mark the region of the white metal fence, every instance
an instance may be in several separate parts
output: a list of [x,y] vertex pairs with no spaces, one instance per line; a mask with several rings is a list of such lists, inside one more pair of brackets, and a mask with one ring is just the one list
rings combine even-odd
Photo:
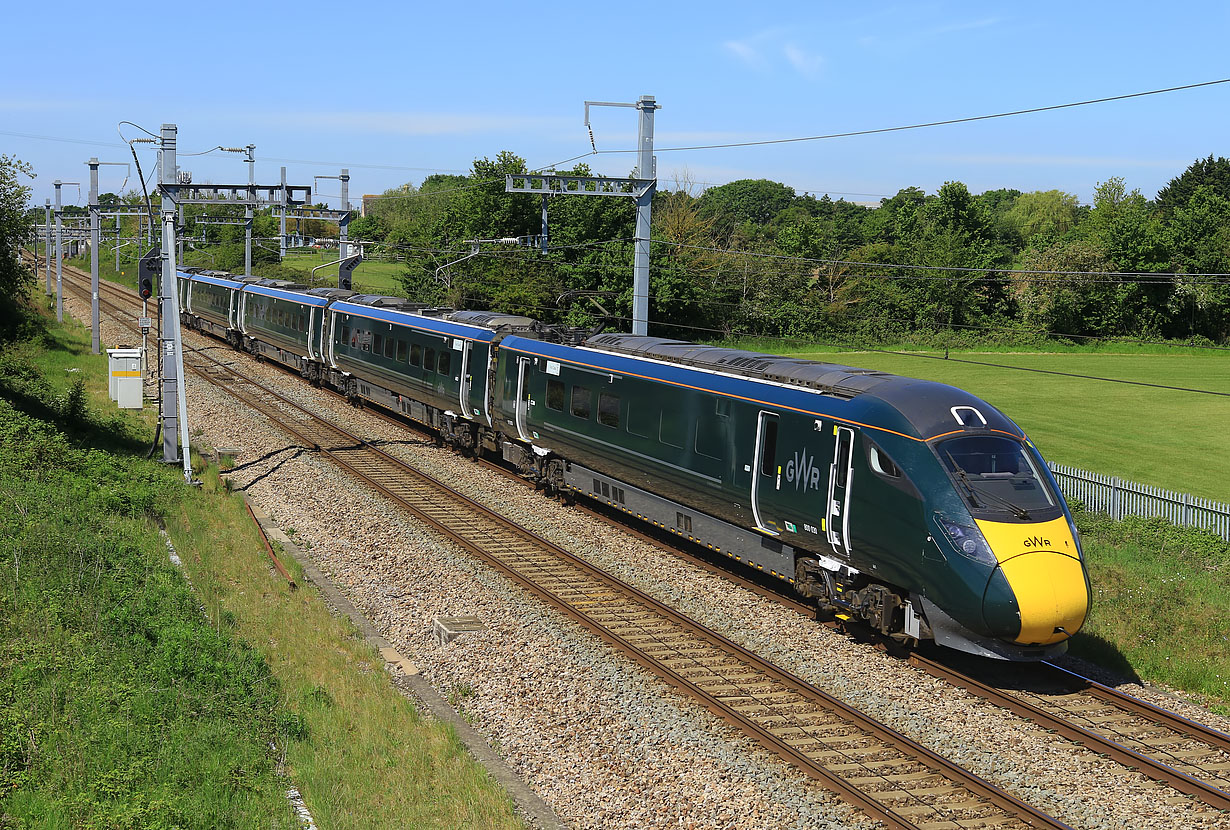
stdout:
[[1049,466],[1066,497],[1079,499],[1089,510],[1108,514],[1116,520],[1131,515],[1146,517],[1160,516],[1175,524],[1205,528],[1230,541],[1230,504],[1220,502],[1137,483],[1115,477],[1048,462]]

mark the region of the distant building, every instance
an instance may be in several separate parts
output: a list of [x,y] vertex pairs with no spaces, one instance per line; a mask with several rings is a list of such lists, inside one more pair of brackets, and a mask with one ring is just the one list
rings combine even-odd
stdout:
[[369,206],[377,201],[381,197],[377,194],[364,194],[362,197],[360,211],[360,215],[364,217],[368,215]]

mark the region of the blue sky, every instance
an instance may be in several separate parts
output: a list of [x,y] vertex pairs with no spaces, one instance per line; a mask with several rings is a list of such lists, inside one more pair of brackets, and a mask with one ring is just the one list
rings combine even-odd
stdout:
[[[657,96],[657,147],[761,140],[879,128],[1086,100],[1230,77],[1224,42],[1230,30],[1230,4],[1213,2],[851,3],[822,2],[598,3],[239,3],[220,1],[188,4],[20,3],[6,11],[6,45],[0,56],[0,151],[35,165],[34,201],[41,205],[54,179],[87,181],[86,159],[129,161],[115,125],[126,119],[156,132],[163,122],[178,124],[180,152],[255,143],[258,182],[276,182],[283,163],[293,184],[350,167],[352,199],[439,172],[466,172],[474,159],[511,149],[536,167],[588,152],[583,100],[632,101],[643,93]],[[662,187],[687,179],[696,189],[741,178],[770,178],[802,190],[869,202],[912,185],[933,193],[945,181],[960,180],[976,192],[999,187],[1072,192],[1087,203],[1097,183],[1118,175],[1149,197],[1198,157],[1230,154],[1230,83],[1187,91],[1005,119],[888,134],[757,147],[657,153]],[[592,115],[599,150],[619,150],[635,144],[635,111],[599,108]],[[180,160],[198,182],[246,182],[247,169],[237,156],[214,153]],[[600,174],[625,175],[634,164],[631,154],[585,158]],[[125,168],[103,167],[101,188],[119,190]],[[336,206],[337,182],[323,180],[318,193]],[[76,187],[65,189],[65,203],[78,203]]]

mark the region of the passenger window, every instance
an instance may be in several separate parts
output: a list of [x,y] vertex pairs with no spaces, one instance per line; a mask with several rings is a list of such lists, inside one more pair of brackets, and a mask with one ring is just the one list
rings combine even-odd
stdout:
[[599,396],[597,420],[600,425],[617,428],[620,421],[620,397],[604,392],[600,392]]
[[307,331],[307,317],[306,313],[301,313],[299,316],[299,331]]
[[901,471],[893,461],[884,452],[874,445],[869,445],[869,462],[872,469],[881,475],[891,478],[900,478],[902,474]]
[[390,336],[386,336],[384,346],[384,356],[387,358],[392,358],[393,356],[395,343],[394,338]]
[[547,387],[546,404],[548,408],[557,411],[563,411],[565,403],[565,386],[563,382],[553,379],[547,379]]
[[664,444],[678,448],[683,448],[686,442],[687,424],[684,414],[678,410],[662,412],[659,430],[659,440]]
[[436,353],[434,349],[429,348],[425,350],[424,365],[424,369],[428,371],[433,371],[436,363]]
[[439,353],[438,373],[442,375],[450,375],[451,359],[451,352],[444,350]]
[[341,330],[341,342],[344,344],[348,344],[350,340],[350,327],[344,325]]
[[373,353],[377,355],[381,353],[383,344],[383,340],[382,335],[376,334],[374,337]]
[[422,347],[418,344],[412,344],[410,350],[410,356],[409,361],[411,366],[422,367]]
[[571,414],[580,418],[589,419],[592,408],[592,394],[590,389],[585,386],[573,386],[571,400]]
[[400,363],[406,362],[407,356],[407,346],[406,341],[398,338],[396,349],[396,360]]

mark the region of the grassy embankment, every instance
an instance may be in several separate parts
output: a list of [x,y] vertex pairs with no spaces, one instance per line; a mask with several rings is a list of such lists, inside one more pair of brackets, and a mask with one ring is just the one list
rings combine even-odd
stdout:
[[[48,322],[45,335],[0,349],[0,571],[0,827],[145,827],[294,826],[284,788],[298,785],[318,821],[326,827],[518,827],[508,798],[474,765],[449,730],[426,723],[389,683],[382,661],[345,620],[332,616],[311,586],[294,592],[270,568],[241,500],[219,486],[216,471],[206,471],[202,490],[185,488],[178,470],[142,458],[151,436],[148,424],[114,413],[105,397],[105,361],[89,356],[88,332],[75,324],[59,328]],[[171,564],[154,520],[163,519],[184,565],[182,573]]]
[[1093,609],[1085,628],[1072,639],[1072,653],[1121,673],[1133,673],[1150,682],[1167,684],[1205,697],[1212,708],[1230,717],[1230,548],[1230,544],[1210,534],[1175,527],[1159,519],[1130,519],[1118,522],[1094,514],[1078,512],[1077,518],[1093,591]]
[[[951,351],[949,361],[875,352],[790,351],[803,357],[939,381],[963,388],[999,407],[1023,427],[1050,460],[1230,503],[1230,444],[1221,425],[1230,423],[1230,398],[962,363],[960,359],[1230,393],[1230,357],[1221,352],[1162,345],[1057,346],[1055,352]],[[1230,552],[1230,544],[1209,534],[1176,528],[1160,520],[1111,521],[1093,514],[1078,514],[1093,590],[1093,611],[1085,628],[1073,641],[1072,652],[1117,670],[1208,696],[1223,713],[1230,714]],[[740,344],[744,348],[782,352],[781,341]]]

